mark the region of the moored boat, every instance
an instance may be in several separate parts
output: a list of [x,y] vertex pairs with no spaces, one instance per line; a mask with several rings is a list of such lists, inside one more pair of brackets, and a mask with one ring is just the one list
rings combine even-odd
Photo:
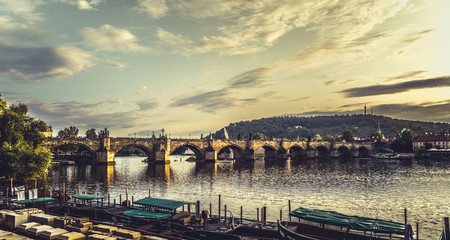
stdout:
[[278,231],[282,239],[291,240],[319,240],[342,239],[351,240],[355,239],[362,240],[408,239],[412,239],[413,234],[411,226],[400,223],[386,221],[382,220],[341,214],[336,212],[311,209],[300,208],[291,212],[290,215],[299,218],[299,222],[278,222]]

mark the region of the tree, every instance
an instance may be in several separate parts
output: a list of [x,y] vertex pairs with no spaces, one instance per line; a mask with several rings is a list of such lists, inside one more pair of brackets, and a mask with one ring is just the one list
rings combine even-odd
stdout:
[[40,132],[47,127],[43,121],[37,120],[27,115],[28,108],[25,104],[11,105],[9,108],[2,99],[0,94],[0,175],[9,178],[13,178],[19,181],[44,178],[46,175],[51,159],[51,154],[49,150],[40,145],[44,138]]
[[91,139],[99,138],[98,137],[98,136],[95,129],[93,128],[92,128],[86,131],[86,138]]
[[263,134],[258,132],[258,133],[255,134],[253,138],[255,140],[264,140],[268,138]]
[[401,137],[405,143],[405,149],[403,149],[407,152],[413,152],[413,148],[412,143],[415,135],[413,131],[408,129],[404,130],[403,130],[401,134]]
[[355,134],[350,130],[345,130],[342,135],[341,139],[347,142],[354,142],[354,138]]
[[66,127],[62,130],[59,131],[57,136],[61,138],[74,138],[78,136],[79,130],[78,128],[74,126],[69,126],[71,127]]

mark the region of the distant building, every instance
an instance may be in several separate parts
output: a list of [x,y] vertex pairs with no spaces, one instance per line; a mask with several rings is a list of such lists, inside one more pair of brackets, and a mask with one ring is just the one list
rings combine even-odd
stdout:
[[413,140],[413,149],[421,148],[425,148],[425,143],[431,143],[433,148],[446,149],[450,149],[450,134],[433,134],[429,133],[421,136]]
[[47,128],[45,132],[39,132],[46,138],[48,138],[53,136],[53,131],[51,126],[47,126]]

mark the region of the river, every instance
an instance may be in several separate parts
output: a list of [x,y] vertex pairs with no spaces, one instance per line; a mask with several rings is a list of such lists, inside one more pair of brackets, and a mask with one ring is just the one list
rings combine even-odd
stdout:
[[125,198],[126,186],[135,200],[148,196],[150,187],[152,197],[189,201],[200,201],[202,210],[208,210],[211,202],[213,207],[212,213],[217,215],[218,195],[221,194],[222,206],[226,204],[235,217],[240,215],[240,206],[244,208],[244,218],[256,219],[256,209],[266,206],[268,221],[277,221],[282,210],[284,220],[288,219],[288,200],[292,202],[292,209],[300,207],[337,211],[341,213],[401,222],[404,222],[404,208],[408,213],[408,222],[413,225],[414,230],[418,221],[420,237],[424,239],[438,239],[443,227],[443,217],[450,216],[450,161],[420,160],[365,160],[361,159],[343,160],[325,160],[283,161],[277,162],[260,160],[249,162],[220,161],[216,164],[212,163],[199,163],[183,161],[183,156],[172,156],[170,165],[149,165],[143,161],[143,157],[116,157],[116,166],[68,165],[52,165],[48,171],[53,189],[60,189],[64,181],[69,194],[76,193],[78,183],[83,193],[109,195],[118,201],[121,194]]

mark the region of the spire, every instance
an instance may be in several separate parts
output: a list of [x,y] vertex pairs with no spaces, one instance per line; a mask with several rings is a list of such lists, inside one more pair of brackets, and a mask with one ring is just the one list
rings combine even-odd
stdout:
[[227,131],[225,127],[223,128],[224,130],[224,136],[227,141],[229,138],[228,132]]
[[364,115],[368,114],[367,113],[366,103],[364,106]]

